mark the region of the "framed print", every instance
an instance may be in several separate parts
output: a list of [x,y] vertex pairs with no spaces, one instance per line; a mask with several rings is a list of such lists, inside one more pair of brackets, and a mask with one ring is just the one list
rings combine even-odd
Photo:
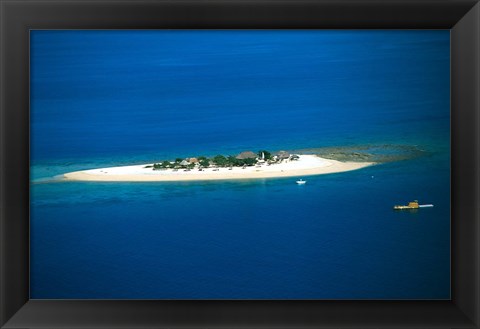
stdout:
[[451,327],[476,328],[479,324],[478,286],[478,146],[480,6],[476,1],[392,2],[218,2],[176,3],[160,1],[30,2],[2,1],[2,186],[2,279],[1,328],[38,327],[372,327]]

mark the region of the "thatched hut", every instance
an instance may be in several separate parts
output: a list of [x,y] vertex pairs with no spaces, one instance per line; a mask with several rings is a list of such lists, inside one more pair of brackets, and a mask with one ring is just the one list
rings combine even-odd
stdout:
[[290,155],[287,151],[279,151],[276,155],[279,160],[289,159]]
[[252,158],[256,158],[257,156],[254,152],[250,151],[243,151],[245,152],[241,152],[238,156],[237,154],[236,159],[243,159]]

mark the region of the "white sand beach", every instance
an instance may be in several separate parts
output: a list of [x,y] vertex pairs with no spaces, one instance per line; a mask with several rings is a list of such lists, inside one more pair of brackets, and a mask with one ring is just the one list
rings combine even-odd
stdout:
[[131,182],[164,181],[184,181],[207,180],[226,180],[249,179],[284,177],[295,177],[336,173],[360,169],[375,164],[371,162],[343,162],[321,158],[315,155],[300,155],[298,160],[285,162],[276,164],[248,167],[244,168],[240,167],[226,168],[206,168],[201,171],[194,169],[190,171],[186,171],[182,169],[175,171],[173,169],[155,170],[145,167],[152,164],[103,168],[72,172],[63,175],[65,180],[88,181],[120,181]]

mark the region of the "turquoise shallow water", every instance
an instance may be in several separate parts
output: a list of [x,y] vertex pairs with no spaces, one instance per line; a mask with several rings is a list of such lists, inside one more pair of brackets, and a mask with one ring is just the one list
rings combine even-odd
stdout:
[[[448,299],[450,295],[449,31],[152,31],[148,32],[68,31],[34,31],[32,37],[31,298],[220,299]],[[395,153],[404,146],[422,150],[419,156],[345,173],[307,177],[308,184],[298,187],[292,178],[240,181],[172,183],[98,183],[49,181],[58,174],[81,169],[151,162],[168,158],[235,153],[250,149],[271,150],[363,145],[378,146],[379,152]],[[394,212],[391,206],[416,199],[436,206],[414,212]]]

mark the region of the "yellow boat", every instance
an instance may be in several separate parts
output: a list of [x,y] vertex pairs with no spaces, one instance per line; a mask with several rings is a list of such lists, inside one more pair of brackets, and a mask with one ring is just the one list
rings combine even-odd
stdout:
[[396,210],[413,209],[418,209],[419,207],[418,199],[408,203],[408,205],[396,205],[392,208]]

